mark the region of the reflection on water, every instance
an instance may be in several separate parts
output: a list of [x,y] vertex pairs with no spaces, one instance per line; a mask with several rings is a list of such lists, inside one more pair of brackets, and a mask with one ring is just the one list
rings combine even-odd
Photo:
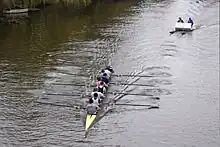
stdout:
[[[218,1],[186,1],[182,0],[166,1],[137,1],[131,0],[121,2],[102,4],[79,10],[67,9],[59,5],[51,6],[41,12],[29,14],[30,18],[20,25],[0,26],[0,127],[0,145],[5,146],[81,146],[146,146],[146,142],[150,146],[218,146],[219,124],[217,115],[219,109],[217,103],[219,99],[218,68],[218,36],[219,23],[217,19]],[[139,71],[144,66],[142,75],[151,75],[139,79],[135,84],[144,84],[149,86],[130,85],[126,93],[147,94],[151,96],[126,95],[120,99],[120,103],[149,104],[159,104],[161,109],[150,109],[144,107],[124,106],[118,106],[98,122],[91,131],[88,138],[84,138],[83,122],[81,117],[83,112],[76,111],[72,108],[49,105],[35,104],[35,100],[65,105],[82,104],[82,95],[93,88],[88,86],[76,86],[90,83],[98,70],[108,64],[112,64],[117,74],[129,74]],[[190,16],[194,18],[197,25],[202,27],[189,34],[168,34],[179,15],[186,19]],[[128,78],[114,77],[111,82],[122,83]],[[48,95],[46,93],[56,93],[71,94],[76,96]],[[111,91],[121,90],[123,86],[113,85]],[[70,83],[63,85],[54,83]]]

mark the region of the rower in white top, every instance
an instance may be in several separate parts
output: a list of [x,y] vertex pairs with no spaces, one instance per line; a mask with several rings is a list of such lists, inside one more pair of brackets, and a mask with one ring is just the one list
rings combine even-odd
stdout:
[[94,100],[93,102],[92,98],[89,99],[89,104],[87,106],[86,111],[87,109],[87,114],[95,115],[100,108],[95,102],[94,104]]
[[106,70],[110,71],[110,75],[112,75],[114,72],[113,68],[111,66],[107,66],[106,69]]
[[99,106],[101,102],[101,101],[98,97],[98,93],[94,93],[92,99],[94,104],[98,105]]
[[112,67],[111,66],[107,66],[106,68],[101,70],[100,78],[101,77],[102,77],[104,73],[106,73],[109,79],[111,76],[113,72],[114,74],[114,71]]
[[99,92],[98,93],[98,88],[96,86],[93,90],[92,94],[91,92],[91,97],[94,97],[94,94],[97,93],[98,95],[98,99],[102,100],[106,97],[105,96],[103,93]]

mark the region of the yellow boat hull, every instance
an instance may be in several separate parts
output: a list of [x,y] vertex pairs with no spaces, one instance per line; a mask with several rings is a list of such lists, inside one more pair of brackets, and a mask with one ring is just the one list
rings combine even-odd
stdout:
[[90,127],[94,121],[96,117],[96,115],[87,114],[85,127],[85,131],[87,131]]

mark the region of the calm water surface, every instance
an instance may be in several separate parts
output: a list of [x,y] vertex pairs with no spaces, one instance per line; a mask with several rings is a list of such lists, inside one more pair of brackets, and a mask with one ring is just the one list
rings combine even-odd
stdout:
[[[72,146],[77,147],[89,146],[136,147],[208,147],[216,147],[220,146],[219,101],[219,1],[215,0],[197,2],[190,0],[146,1],[131,1],[102,4],[82,10],[67,9],[57,5],[49,7],[38,13],[32,13],[22,24],[8,26],[0,25],[0,139],[0,147],[12,146],[33,147],[41,146],[56,147]],[[136,83],[150,85],[148,86],[129,86],[130,93],[151,94],[161,100],[155,100],[150,97],[129,95],[123,97],[119,102],[123,103],[160,105],[160,109],[153,109],[149,110],[144,107],[118,106],[99,121],[91,130],[87,138],[84,138],[84,130],[82,118],[82,112],[75,111],[71,108],[51,105],[35,104],[36,100],[47,103],[68,104],[80,104],[83,100],[80,95],[85,94],[85,87],[76,85],[88,83],[96,72],[107,64],[112,64],[117,74],[128,74],[143,70],[142,75],[150,75],[154,77],[142,77]],[[179,33],[169,34],[179,16],[186,20],[189,16],[194,19],[197,29],[190,33],[183,34]],[[114,77],[112,82],[119,82],[127,79]],[[51,95],[55,93],[70,94],[75,96]],[[121,86],[112,86],[112,90],[120,90]]]

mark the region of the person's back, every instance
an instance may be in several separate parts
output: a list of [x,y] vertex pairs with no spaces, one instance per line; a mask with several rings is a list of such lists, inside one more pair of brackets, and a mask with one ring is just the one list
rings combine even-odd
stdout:
[[92,103],[90,104],[88,104],[87,107],[87,114],[96,114],[97,110],[97,106],[98,107],[96,104]]
[[89,104],[87,106],[86,111],[87,109],[87,114],[96,114],[98,109],[99,109],[98,105],[95,104],[95,102],[94,104],[92,99],[93,98],[89,99]]
[[94,93],[93,98],[92,96],[93,103],[97,104],[95,105],[100,105],[100,101],[101,102],[99,98],[98,97],[98,93]]
[[101,77],[98,76],[97,78],[96,87],[98,87],[99,86],[101,81]]
[[102,79],[102,81],[106,84],[110,83],[109,82],[108,75],[105,73],[104,72]]
[[104,93],[105,92],[104,88],[106,87],[102,86],[99,86],[98,88],[98,92]]
[[[112,73],[110,73],[112,72],[107,69],[105,69],[104,72],[105,73],[107,74],[108,78],[110,78]],[[103,75],[104,75],[104,74],[103,73]]]
[[106,91],[105,85],[103,81],[102,80],[98,86],[97,85],[98,91],[98,92],[105,93]]
[[106,69],[107,70],[111,72],[111,74],[115,72],[114,71],[112,67],[111,66],[107,66]]
[[105,72],[104,68],[103,70],[102,68],[100,75],[98,76],[102,77]]
[[91,97],[96,97],[94,96],[96,92],[98,95],[98,99],[104,99],[104,97],[105,97],[103,93],[99,92],[98,93],[98,88],[95,87],[92,93],[91,92]]

